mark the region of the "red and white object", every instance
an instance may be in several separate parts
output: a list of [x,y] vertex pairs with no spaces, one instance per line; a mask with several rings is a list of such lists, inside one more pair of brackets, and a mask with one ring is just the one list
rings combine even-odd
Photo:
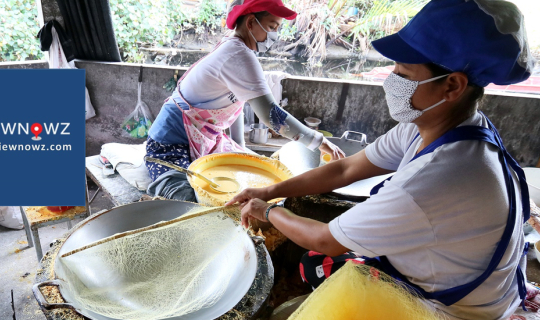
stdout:
[[66,211],[72,208],[74,208],[74,206],[47,206],[47,209],[52,212],[57,213],[61,213]]

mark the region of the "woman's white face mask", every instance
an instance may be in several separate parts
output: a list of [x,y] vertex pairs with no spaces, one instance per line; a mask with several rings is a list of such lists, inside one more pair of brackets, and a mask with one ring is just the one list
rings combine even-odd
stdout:
[[251,32],[251,30],[248,31],[256,42],[257,46],[257,52],[266,52],[273,44],[276,40],[277,40],[278,36],[277,32],[269,31],[266,30],[260,23],[256,17],[255,19],[259,25],[267,34],[266,40],[261,42],[257,41],[257,40]]
[[448,74],[421,81],[415,81],[406,79],[392,72],[384,82],[383,87],[386,95],[386,99],[391,117],[398,122],[406,123],[410,123],[417,119],[425,112],[432,109],[445,102],[446,100],[444,99],[433,105],[423,110],[418,110],[413,107],[411,103],[411,99],[419,85],[426,83],[448,76]]

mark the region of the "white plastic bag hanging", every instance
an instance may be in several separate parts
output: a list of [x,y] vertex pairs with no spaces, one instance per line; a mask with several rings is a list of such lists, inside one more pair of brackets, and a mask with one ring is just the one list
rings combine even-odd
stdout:
[[122,128],[133,138],[145,138],[148,136],[148,132],[153,122],[153,118],[149,108],[141,99],[142,83],[142,66],[139,77],[138,88],[138,99],[137,104],[134,111],[126,118],[122,124]]
[[[49,51],[49,69],[77,69],[73,61],[68,62],[66,58],[58,37],[56,30],[55,31],[54,26],[51,31],[53,39]],[[85,87],[85,119],[88,120],[96,115],[89,96],[88,90]]]
[[23,229],[24,227],[20,210],[20,207],[6,206],[0,206],[0,225],[8,228],[15,229]]

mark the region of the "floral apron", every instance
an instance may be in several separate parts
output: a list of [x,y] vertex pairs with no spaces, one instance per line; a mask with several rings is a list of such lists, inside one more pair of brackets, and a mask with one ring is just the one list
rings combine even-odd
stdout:
[[[207,56],[205,56],[190,67],[178,82],[177,89],[180,96],[189,107],[189,110],[184,110],[175,102],[178,108],[182,111],[185,130],[188,138],[190,150],[190,154],[192,161],[209,154],[225,152],[244,152],[246,150],[224,133],[225,129],[230,127],[236,120],[242,112],[244,101],[238,101],[219,109],[206,109],[194,108],[184,97],[180,91],[180,83],[195,66]],[[210,54],[216,50],[223,42],[219,42]]]

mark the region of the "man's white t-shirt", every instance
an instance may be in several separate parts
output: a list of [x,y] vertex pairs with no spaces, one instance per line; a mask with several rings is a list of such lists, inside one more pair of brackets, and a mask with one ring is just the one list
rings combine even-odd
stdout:
[[[368,257],[387,256],[392,265],[412,282],[429,292],[439,291],[468,283],[477,278],[488,266],[506,225],[509,211],[509,203],[502,169],[497,148],[483,141],[462,141],[443,145],[432,152],[409,163],[416,153],[422,141],[420,136],[412,142],[418,131],[415,124],[399,124],[366,148],[366,156],[376,166],[396,172],[391,181],[386,182],[377,194],[330,222],[330,230],[335,239],[347,248]],[[522,257],[524,242],[522,226],[523,221],[520,188],[514,175],[517,205],[517,216],[512,238],[502,260],[495,271],[486,281],[464,298],[452,306],[446,306],[436,301],[427,302],[450,319],[507,319],[520,303],[517,287],[516,270],[519,262],[524,271],[526,260]],[[475,125],[487,127],[487,122],[481,114],[477,113],[460,125]]]

